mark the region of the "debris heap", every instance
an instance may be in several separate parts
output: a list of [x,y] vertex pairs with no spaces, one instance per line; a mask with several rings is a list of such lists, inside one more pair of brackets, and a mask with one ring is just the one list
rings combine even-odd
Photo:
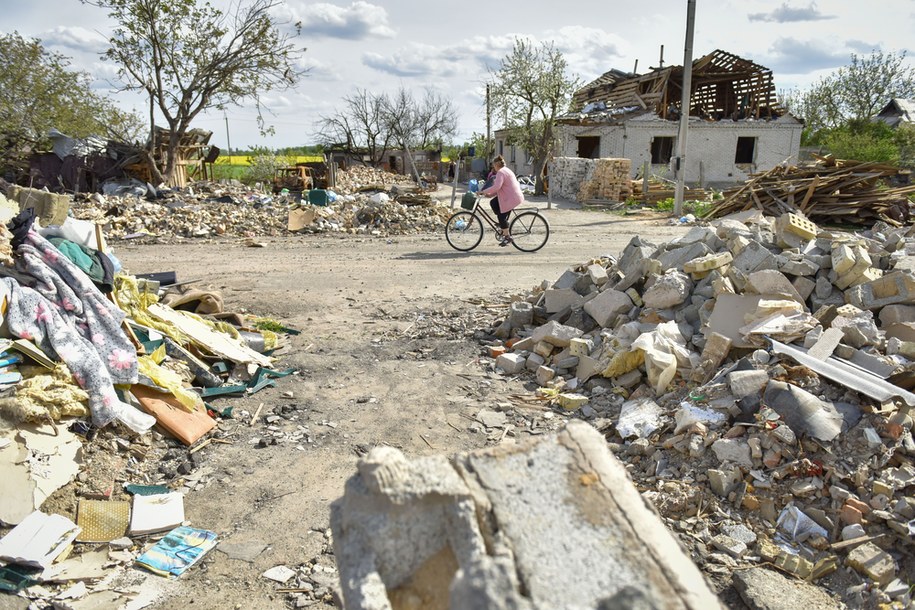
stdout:
[[301,208],[309,208],[308,222],[300,229],[310,232],[370,233],[377,235],[394,235],[436,231],[441,229],[452,210],[430,196],[407,184],[410,178],[368,168],[355,168],[347,172],[337,172],[338,186],[326,206],[304,204],[291,194],[271,195],[233,183],[197,182],[186,188],[157,191],[155,195],[130,193],[118,196],[97,194],[77,197],[71,208],[75,218],[92,221],[102,226],[110,239],[132,239],[152,236],[159,239],[188,238],[277,236],[289,232],[289,211]]
[[[807,218],[789,213],[773,218],[756,211],[722,218],[666,244],[653,244],[636,235],[617,259],[608,255],[576,266],[511,303],[509,314],[482,336],[494,366],[505,375],[531,376],[539,389],[534,397],[514,397],[513,429],[535,431],[555,416],[546,406],[589,420],[602,431],[641,489],[690,548],[695,561],[722,589],[733,584],[751,607],[768,607],[750,600],[758,588],[744,569],[765,564],[823,586],[854,608],[893,601],[902,607],[911,602],[908,584],[915,576],[911,555],[915,538],[915,443],[912,438],[915,373],[915,229],[880,223],[860,234],[822,230]],[[756,570],[754,578],[781,578],[768,570]]]
[[707,215],[711,218],[725,216],[735,212],[758,209],[775,216],[789,212],[799,212],[816,222],[837,223],[869,226],[878,220],[897,226],[905,224],[910,217],[910,204],[907,197],[915,192],[915,185],[893,185],[892,180],[905,176],[898,167],[882,163],[839,160],[829,157],[819,157],[815,164],[800,166],[777,166],[766,172],[754,175],[744,184],[724,192],[724,199],[716,204]]

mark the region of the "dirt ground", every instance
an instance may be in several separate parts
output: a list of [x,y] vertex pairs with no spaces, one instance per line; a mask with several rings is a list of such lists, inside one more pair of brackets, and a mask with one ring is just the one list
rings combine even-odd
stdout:
[[[539,202],[553,229],[550,241],[542,251],[530,255],[499,246],[489,234],[475,252],[463,254],[450,249],[443,235],[402,236],[394,238],[318,235],[263,239],[266,248],[245,247],[244,241],[189,241],[167,246],[116,244],[116,253],[131,273],[177,270],[179,281],[199,279],[199,286],[222,291],[228,309],[271,316],[302,332],[288,341],[278,367],[299,369],[300,373],[250,397],[218,400],[220,406],[234,406],[237,418],[219,424],[230,444],[211,444],[197,454],[199,469],[206,469],[208,483],[185,499],[191,525],[217,531],[222,542],[267,544],[267,548],[250,563],[216,551],[178,580],[165,584],[163,596],[153,607],[166,608],[193,603],[193,608],[295,608],[298,594],[279,592],[283,587],[260,576],[265,570],[282,564],[294,569],[312,560],[333,566],[325,554],[330,502],[340,496],[359,456],[374,445],[390,444],[410,455],[457,452],[487,444],[486,433],[474,430],[469,416],[485,406],[493,409],[508,393],[525,391],[519,382],[506,382],[479,364],[480,346],[470,335],[493,319],[498,311],[469,302],[484,299],[493,304],[505,295],[526,290],[545,279],[554,280],[569,266],[603,254],[617,254],[635,233],[663,242],[687,231],[660,217],[545,207],[547,202]],[[252,413],[263,403],[261,415],[252,427],[242,410]],[[277,443],[258,448],[258,439],[280,437]]]

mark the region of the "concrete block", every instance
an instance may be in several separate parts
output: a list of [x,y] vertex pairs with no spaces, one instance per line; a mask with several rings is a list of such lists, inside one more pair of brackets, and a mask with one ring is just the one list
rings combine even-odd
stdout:
[[533,349],[534,353],[540,356],[545,359],[550,357],[555,347],[554,345],[545,341],[540,341],[535,344]]
[[808,351],[808,355],[819,360],[824,361],[830,357],[844,337],[844,333],[841,329],[833,328],[827,328],[821,335],[814,345]]
[[820,268],[806,257],[799,260],[789,260],[779,265],[779,271],[788,275],[809,277],[816,275]]
[[533,304],[523,301],[511,302],[509,318],[513,329],[520,329],[533,323]]
[[557,404],[562,408],[568,411],[574,411],[584,406],[589,402],[589,398],[587,396],[577,393],[568,392],[559,394],[557,398]]
[[727,498],[729,493],[742,481],[742,477],[738,468],[733,467],[718,469],[709,469],[707,472],[710,487],[715,494],[723,498]]
[[683,270],[683,266],[688,262],[711,253],[711,250],[703,242],[697,242],[692,244],[673,249],[661,254],[658,258],[662,272],[672,269]]
[[794,300],[800,303],[804,303],[805,299],[801,298],[797,291],[785,275],[778,271],[770,269],[749,273],[747,276],[747,292],[754,294],[762,294],[783,296]]
[[766,370],[747,370],[745,371],[734,371],[728,374],[728,381],[731,392],[738,399],[757,394],[765,387],[769,380],[769,376]]
[[745,441],[738,439],[719,439],[714,442],[711,447],[719,461],[723,463],[732,463],[750,469],[753,465],[750,447]]
[[772,569],[755,568],[736,570],[732,572],[732,583],[749,610],[834,610],[841,606],[822,589],[795,578],[791,579]]
[[556,371],[552,368],[545,366],[541,366],[537,368],[535,376],[537,382],[541,387],[545,386],[556,377]]
[[852,356],[849,360],[853,363],[884,379],[888,378],[895,372],[896,368],[894,364],[886,359],[874,354],[873,354],[856,349]]
[[834,292],[834,288],[831,282],[825,276],[821,276],[816,279],[815,292],[816,296],[821,299],[826,299]]
[[528,370],[532,371],[536,371],[539,367],[544,365],[546,361],[544,357],[536,353],[532,353],[527,357],[525,365]]
[[534,348],[535,343],[532,338],[529,336],[518,340],[514,342],[511,346],[512,350],[516,352],[530,351]]
[[848,302],[862,309],[874,310],[893,304],[905,304],[915,302],[915,276],[904,272],[892,272],[879,279],[853,287],[846,292]]
[[585,303],[584,310],[602,327],[607,327],[614,321],[619,314],[628,312],[632,308],[633,303],[629,296],[622,292],[612,289],[602,291],[597,297]]
[[720,534],[711,539],[712,546],[716,549],[725,553],[735,558],[741,558],[747,551],[747,545],[724,534]]
[[570,355],[580,357],[589,355],[591,350],[591,343],[589,340],[581,338],[574,338],[570,340],[569,349]]
[[777,270],[777,264],[775,256],[759,242],[755,241],[750,241],[740,252],[734,259],[732,266],[738,270],[746,274],[768,269]]
[[841,275],[846,273],[852,269],[855,264],[856,259],[855,254],[851,246],[844,244],[838,244],[832,247],[831,257],[833,270],[836,274]]
[[602,363],[598,360],[589,356],[580,356],[577,368],[576,369],[576,377],[583,382],[596,375],[598,375],[606,368],[606,364]]
[[809,241],[816,238],[819,231],[817,226],[809,220],[796,214],[790,213],[786,213],[777,218],[776,225],[776,233],[789,233],[797,236]]
[[560,289],[552,288],[544,291],[544,305],[547,313],[556,313],[568,308],[581,306],[584,301],[584,297],[571,288],[564,288]]
[[578,282],[584,275],[568,268],[554,283],[551,288],[559,290],[564,289],[574,289]]
[[697,273],[706,272],[723,267],[729,264],[733,261],[733,257],[729,250],[717,253],[713,253],[684,263],[683,268],[684,272],[689,273]]
[[816,283],[808,277],[798,276],[791,283],[794,288],[805,303],[816,287]]
[[895,577],[895,563],[892,557],[871,541],[855,548],[848,554],[847,561],[848,565],[861,574],[875,581],[882,586],[887,585]]
[[731,346],[731,340],[727,337],[713,331],[707,338],[707,339],[700,358],[700,365],[692,372],[691,380],[697,383],[704,383],[708,381],[727,356]]
[[591,281],[597,286],[601,286],[605,284],[609,281],[609,277],[605,268],[598,264],[593,264],[588,266],[587,271]]
[[689,295],[694,284],[687,275],[678,271],[670,271],[659,277],[642,295],[642,300],[645,306],[657,309],[667,309],[682,304]]
[[[562,432],[532,443],[487,449],[457,456],[450,462],[442,457],[409,460],[393,448],[377,448],[358,464],[359,473],[347,481],[345,494],[332,505],[331,523],[344,607],[379,609],[415,607],[467,610],[480,608],[530,610],[553,608],[721,608],[719,601],[671,533],[632,483],[623,465],[612,456],[602,436],[588,424],[571,421]],[[421,600],[409,605],[402,600]],[[594,570],[595,565],[613,568]]]
[[[534,331],[531,338],[536,342],[543,341],[558,347],[568,347],[572,338],[578,338],[583,334],[581,330],[570,326],[563,325],[555,321],[551,321],[541,326]],[[594,302],[592,300],[589,304]]]
[[915,306],[909,305],[888,305],[881,310],[878,316],[882,327],[886,327],[894,324],[905,323],[915,323]]
[[496,359],[496,366],[504,371],[505,374],[511,375],[519,373],[525,369],[526,358],[520,354],[514,353],[506,353],[508,354],[503,354]]

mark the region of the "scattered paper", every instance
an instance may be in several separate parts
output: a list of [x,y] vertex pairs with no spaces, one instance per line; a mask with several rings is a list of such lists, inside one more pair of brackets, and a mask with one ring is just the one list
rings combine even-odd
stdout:
[[180,493],[175,492],[166,494],[147,496],[134,496],[130,524],[130,534],[146,534],[170,530],[181,524],[185,520],[184,503],[184,496]]

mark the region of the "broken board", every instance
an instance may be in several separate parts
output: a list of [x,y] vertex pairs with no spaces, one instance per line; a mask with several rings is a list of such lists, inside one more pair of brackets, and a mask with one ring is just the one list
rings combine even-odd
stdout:
[[216,426],[215,420],[209,416],[203,408],[188,412],[172,394],[158,392],[151,388],[140,385],[133,385],[130,392],[137,398],[143,410],[155,417],[157,423],[173,436],[187,445],[191,445],[206,434]]

